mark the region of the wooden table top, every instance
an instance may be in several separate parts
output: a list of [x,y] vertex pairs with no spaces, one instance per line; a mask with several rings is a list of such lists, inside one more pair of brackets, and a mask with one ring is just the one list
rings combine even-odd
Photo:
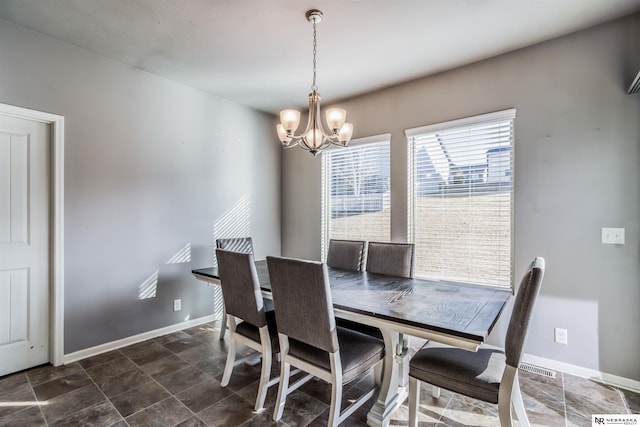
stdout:
[[[334,308],[362,315],[368,317],[471,340],[483,343],[496,323],[511,294],[511,290],[507,290],[453,282],[421,279],[409,279],[363,272],[353,272],[328,267]],[[271,292],[266,261],[257,261],[256,266],[262,291]],[[218,279],[217,267],[191,270],[196,277]]]

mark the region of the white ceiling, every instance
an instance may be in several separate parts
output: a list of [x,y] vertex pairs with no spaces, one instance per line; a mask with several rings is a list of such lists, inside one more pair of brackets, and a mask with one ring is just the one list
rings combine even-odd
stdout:
[[324,19],[318,26],[318,85],[325,104],[480,60],[556,37],[640,10],[640,0],[0,0],[0,18],[34,30],[146,71],[264,111],[275,113],[284,108],[305,106],[312,79],[312,26],[304,16],[306,10],[319,7],[324,13]]

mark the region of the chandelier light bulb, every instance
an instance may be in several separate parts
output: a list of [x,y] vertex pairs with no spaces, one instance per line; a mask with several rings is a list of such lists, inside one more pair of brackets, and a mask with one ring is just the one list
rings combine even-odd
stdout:
[[345,147],[351,138],[353,133],[353,125],[350,123],[345,123],[342,127],[339,132],[338,138],[341,144],[342,143]]
[[292,133],[298,128],[300,119],[300,112],[295,110],[289,109],[281,111],[280,116],[281,123],[285,130]]
[[310,129],[304,137],[307,144],[312,150],[318,150],[323,142],[324,137],[320,129]]
[[346,120],[346,112],[344,109],[336,108],[331,108],[326,111],[327,124],[334,134],[337,134],[344,124]]
[[282,124],[278,124],[277,127],[277,133],[279,138],[282,143],[286,143],[290,142],[291,138],[288,136],[287,132]]

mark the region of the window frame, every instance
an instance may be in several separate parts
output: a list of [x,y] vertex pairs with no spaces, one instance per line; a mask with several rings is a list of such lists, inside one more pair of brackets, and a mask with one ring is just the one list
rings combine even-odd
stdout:
[[[348,147],[342,147],[332,146],[322,152],[321,180],[321,261],[326,263],[326,258],[329,241],[329,224],[331,217],[330,195],[331,195],[330,181],[329,177],[331,173],[329,163],[329,157],[325,154],[337,150],[343,150],[371,144],[386,143],[389,145],[389,155],[391,155],[391,133],[384,133],[371,136],[354,139],[350,141]],[[391,163],[389,166],[389,179],[391,179]],[[391,182],[388,190],[391,192]]]
[[[511,139],[510,143],[511,151],[510,173],[511,177],[510,184],[510,218],[509,283],[505,285],[474,282],[470,280],[468,283],[479,286],[483,286],[514,290],[514,278],[515,238],[514,234],[515,226],[515,161],[515,130],[516,108],[504,110],[422,126],[405,130],[405,135],[407,147],[407,241],[415,243],[416,220],[415,216],[416,204],[415,186],[416,182],[415,169],[415,156],[414,139],[425,134],[433,134],[439,131],[451,130],[455,128],[476,126],[485,123],[493,123],[511,120]],[[446,280],[448,279],[438,276],[432,278]]]

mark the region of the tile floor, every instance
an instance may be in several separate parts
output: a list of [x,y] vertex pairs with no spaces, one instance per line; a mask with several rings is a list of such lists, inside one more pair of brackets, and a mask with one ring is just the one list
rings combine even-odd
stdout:
[[[219,330],[215,322],[163,336],[60,367],[44,366],[0,378],[0,426],[271,426],[322,426],[326,424],[331,389],[321,381],[312,381],[289,396],[281,423],[273,423],[271,418],[277,387],[269,389],[265,411],[258,414],[252,412],[259,374],[259,366],[242,365],[235,368],[230,385],[224,389],[220,384],[226,356],[225,341],[218,341]],[[548,426],[591,426],[591,413],[640,413],[640,394],[607,386],[588,380],[560,373],[555,381],[535,374],[521,372],[521,384],[531,425]],[[439,400],[432,399],[428,386],[423,386],[420,411],[420,426],[498,426],[497,408],[443,390]],[[341,425],[346,426],[366,426],[366,411],[373,405],[373,399]],[[404,404],[394,416],[391,426],[407,425],[407,408]],[[370,375],[346,389],[345,398],[373,380]]]

